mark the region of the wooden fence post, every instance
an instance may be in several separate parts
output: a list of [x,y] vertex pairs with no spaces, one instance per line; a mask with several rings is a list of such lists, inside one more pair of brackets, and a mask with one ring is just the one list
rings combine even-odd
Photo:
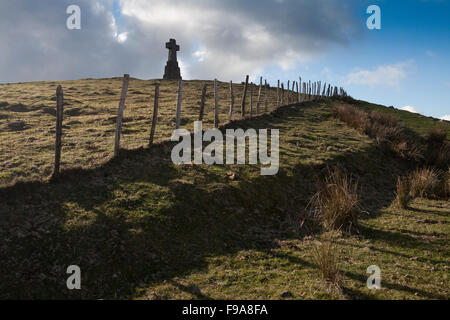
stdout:
[[256,107],[256,114],[259,115],[260,111],[260,102],[262,90],[262,77],[260,77],[260,82],[258,95]]
[[312,88],[311,84],[311,80],[309,80],[309,100],[311,100]]
[[301,102],[301,96],[302,86],[302,82],[301,77],[299,77],[299,81],[298,96],[298,101]]
[[62,138],[62,132],[63,112],[64,104],[63,91],[61,85],[58,85],[56,92],[56,120],[55,151],[55,158],[53,174],[52,178],[57,178],[60,174],[60,162],[61,158]]
[[206,97],[207,85],[208,84],[204,83],[202,89],[201,99],[200,104],[199,121],[201,121],[203,120],[204,112],[205,103]]
[[282,82],[281,85],[281,104],[284,105],[285,103],[285,99],[284,101],[285,97],[284,86],[284,82]]
[[155,132],[157,120],[158,110],[159,90],[160,83],[155,83],[155,89],[154,106],[152,122],[150,137],[149,146],[151,146],[153,145]]
[[295,96],[294,98],[295,91],[295,87],[296,81],[293,81],[292,84],[292,88],[291,93],[292,91],[293,98],[292,102],[295,102]]
[[247,75],[246,78],[244,89],[242,100],[241,107],[241,116],[244,117],[245,117],[245,112],[246,96],[248,88],[249,75]]
[[250,117],[254,116],[253,115],[253,82],[251,82],[250,85]]
[[232,119],[232,115],[234,106],[234,99],[233,88],[233,84],[231,80],[230,82],[230,106],[228,118],[229,123]]
[[267,112],[268,110],[268,87],[267,80],[265,80],[265,105],[264,112]]
[[119,154],[120,142],[122,126],[123,115],[125,106],[125,103],[128,86],[129,80],[129,75],[125,74],[123,79],[123,83],[120,101],[119,104],[118,114],[116,124],[115,146],[114,147],[114,156],[118,156]]
[[214,82],[214,92],[215,104],[214,111],[215,109],[214,123],[214,127],[217,128],[219,127],[219,118],[218,101],[218,86],[217,79],[215,79]]
[[280,103],[280,80],[278,80],[277,83],[277,108],[279,107]]
[[286,87],[287,91],[287,103],[285,104],[289,104],[290,102],[290,80],[288,80],[287,85],[287,89]]
[[299,84],[300,83],[296,82],[296,88],[297,98],[297,102],[300,102],[299,97]]
[[302,101],[305,101],[306,99],[306,82],[303,82],[303,88]]
[[178,98],[177,100],[176,119],[176,129],[178,129],[180,128],[181,118],[181,110],[182,96],[182,92],[183,80],[179,80]]
[[312,93],[313,97],[313,101],[314,100],[316,99],[316,95],[317,91],[316,92],[317,87],[317,83],[316,80],[313,84],[313,95]]

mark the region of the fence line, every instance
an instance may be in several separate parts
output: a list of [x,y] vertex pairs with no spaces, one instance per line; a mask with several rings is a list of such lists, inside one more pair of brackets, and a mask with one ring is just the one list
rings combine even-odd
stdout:
[[[281,104],[288,104],[293,101],[301,102],[333,97],[347,97],[347,92],[341,87],[333,86],[329,83],[324,82],[323,87],[321,81],[303,81],[300,76],[298,81],[292,81],[292,88],[290,88],[290,80],[288,80],[287,92],[285,92],[284,82],[277,80],[276,103],[276,107],[279,108]],[[62,127],[64,108],[64,100],[62,87],[58,86],[56,92],[56,123],[55,146],[55,159],[52,177],[58,177],[60,174],[60,168],[62,144]],[[116,123],[114,150],[114,156],[119,156],[120,142],[125,104],[129,81],[129,75],[125,74],[123,78],[122,90],[120,98]],[[158,115],[160,88],[160,83],[155,83],[155,89],[154,104],[149,143],[150,148],[154,143]],[[179,129],[181,124],[181,112],[183,88],[183,80],[178,81],[178,93],[176,109],[176,129]],[[219,116],[219,103],[218,80],[214,78],[214,127],[218,128],[220,123]],[[206,81],[202,86],[199,115],[198,119],[202,121],[204,116],[207,88]],[[241,106],[241,116],[245,118],[246,112],[246,103],[249,80],[249,75],[247,75],[244,85]],[[230,104],[228,116],[228,122],[232,121],[235,99],[232,80],[229,84]],[[263,84],[263,77],[260,77],[258,94],[256,105],[256,115],[260,115]],[[264,83],[264,113],[268,112],[270,87],[265,78]],[[253,117],[253,92],[254,84],[250,83],[250,117]],[[295,96],[291,101],[291,94]]]

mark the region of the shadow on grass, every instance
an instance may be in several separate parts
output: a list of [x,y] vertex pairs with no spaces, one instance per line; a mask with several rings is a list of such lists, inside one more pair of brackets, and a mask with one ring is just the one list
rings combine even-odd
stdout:
[[[405,169],[405,165],[380,153],[374,146],[362,152],[338,154],[326,163],[318,165],[297,165],[272,177],[254,176],[247,173],[249,166],[238,168],[238,181],[231,181],[225,176],[229,166],[174,166],[170,160],[171,142],[144,149],[121,152],[121,156],[97,168],[89,170],[68,170],[59,179],[50,183],[35,182],[21,183],[0,190],[0,259],[4,271],[0,274],[0,298],[33,298],[50,299],[67,298],[124,298],[136,296],[138,289],[154,283],[182,276],[207,267],[207,257],[228,254],[248,249],[266,251],[278,247],[278,240],[296,238],[318,229],[314,225],[292,226],[301,222],[308,199],[314,192],[316,179],[326,173],[326,166],[341,166],[354,174],[360,181],[364,201],[370,209],[378,209],[393,200],[396,175]],[[288,119],[302,119],[299,107],[289,106],[252,120],[235,121],[224,127],[255,128],[275,128]],[[66,268],[70,265],[79,265],[82,271],[82,290],[69,291],[66,287]],[[376,236],[392,237],[375,233]]]

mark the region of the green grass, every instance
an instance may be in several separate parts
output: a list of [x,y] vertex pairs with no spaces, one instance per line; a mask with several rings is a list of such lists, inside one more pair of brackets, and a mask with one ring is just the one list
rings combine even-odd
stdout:
[[[114,123],[99,124],[115,113],[118,96],[94,95],[94,92],[106,92],[105,85],[120,91],[120,78],[63,82],[65,88],[80,87],[72,99],[86,92],[83,104],[91,100],[93,113],[64,120],[81,122],[65,128],[63,177],[51,183],[45,175],[51,166],[54,117],[41,114],[39,110],[19,115],[3,111],[10,119],[16,117],[34,125],[22,132],[1,131],[2,137],[11,148],[2,153],[1,163],[5,185],[0,188],[0,258],[2,269],[0,276],[0,298],[167,299],[280,299],[282,292],[289,291],[294,299],[449,299],[448,265],[449,257],[448,241],[450,204],[445,201],[414,200],[406,211],[394,207],[396,178],[414,169],[410,163],[387,156],[377,148],[374,142],[332,118],[332,100],[283,107],[270,114],[233,123],[227,126],[243,128],[278,128],[280,132],[280,172],[275,176],[262,177],[258,165],[202,166],[174,166],[170,159],[171,143],[166,141],[173,127],[174,95],[167,89],[162,108],[158,144],[151,148],[138,148],[146,145],[151,117],[151,81],[132,80],[130,90],[140,90],[144,96],[134,92],[126,111],[124,148],[119,159],[110,159]],[[329,291],[323,283],[314,258],[314,244],[320,237],[320,228],[311,218],[306,207],[316,190],[316,183],[334,166],[340,166],[359,179],[364,214],[360,218],[361,234],[352,236],[341,236],[336,239],[338,264],[342,279],[342,293]],[[3,91],[0,100],[17,101],[17,91],[24,92],[24,104],[40,95],[49,96],[56,87],[48,83],[13,84]],[[196,119],[201,82],[187,82],[185,113],[187,128]],[[73,264],[80,265],[82,273],[82,290],[72,291],[66,289],[66,267]],[[381,266],[383,290],[371,291],[366,288],[366,268],[374,264]],[[227,104],[224,97],[221,107],[221,118],[225,119]],[[207,123],[212,124],[212,110],[209,104]],[[237,176],[233,180],[228,177],[230,170]],[[11,179],[23,180],[11,185]],[[139,109],[139,98],[145,107]]]

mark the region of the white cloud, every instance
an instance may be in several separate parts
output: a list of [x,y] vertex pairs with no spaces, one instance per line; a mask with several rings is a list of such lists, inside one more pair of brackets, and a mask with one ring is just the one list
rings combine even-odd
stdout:
[[400,109],[406,111],[413,113],[420,113],[419,111],[414,108],[416,107],[410,106],[405,106]]
[[123,43],[127,40],[128,34],[128,32],[124,32],[122,33],[117,36],[117,40],[119,43]]
[[427,50],[426,53],[427,56],[431,57],[435,57],[436,55],[433,51],[429,50]]
[[399,63],[391,65],[385,65],[379,66],[373,70],[357,70],[348,74],[346,77],[346,84],[352,84],[374,86],[399,86],[401,82],[412,70],[414,63],[413,59],[408,61]]
[[450,113],[449,115],[445,115],[440,118],[441,120],[450,121]]

